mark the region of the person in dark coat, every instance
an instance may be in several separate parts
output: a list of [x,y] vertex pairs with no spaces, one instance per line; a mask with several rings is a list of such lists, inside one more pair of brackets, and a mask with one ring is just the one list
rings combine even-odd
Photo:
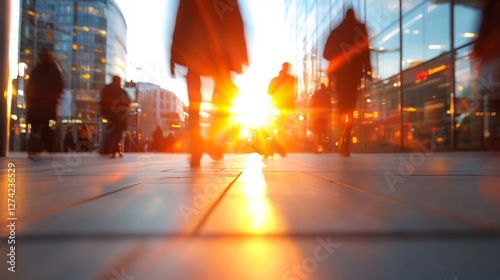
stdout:
[[368,33],[365,25],[357,20],[353,9],[348,9],[345,18],[330,34],[325,45],[323,56],[329,61],[327,72],[331,82],[335,87],[337,95],[337,102],[342,124],[344,125],[343,133],[340,140],[339,152],[344,156],[350,156],[350,149],[352,122],[353,114],[356,104],[358,87],[364,75],[371,79],[371,70],[370,53],[368,41]]
[[39,53],[38,58],[39,60],[30,75],[26,90],[27,94],[27,121],[31,126],[31,132],[29,142],[28,156],[31,160],[37,152],[41,151],[44,143],[47,151],[54,152],[55,134],[49,124],[50,120],[57,121],[57,108],[58,102],[62,95],[64,87],[63,75],[59,66],[55,61],[51,53],[47,49],[42,49]]
[[92,151],[92,142],[90,138],[90,130],[87,124],[82,124],[79,129],[78,134],[78,140],[77,144],[78,148],[78,152],[85,152]]
[[155,152],[161,152],[162,150],[163,134],[163,132],[160,126],[157,126],[156,130],[153,133],[152,138],[151,147],[150,151]]
[[312,120],[312,125],[314,136],[314,143],[315,153],[321,153],[325,151],[325,141],[328,131],[330,123],[331,111],[331,99],[330,94],[328,89],[324,83],[320,84],[320,89],[316,90],[311,99],[311,105],[310,105]]
[[123,131],[125,131],[127,127],[127,120],[129,113],[129,109],[131,102],[126,91],[121,86],[121,78],[118,76],[113,76],[112,82],[103,88],[100,102],[101,114],[108,122],[104,132],[104,137],[99,154],[105,155],[109,153],[113,159],[117,152],[122,156],[120,145],[122,138]]
[[278,75],[272,78],[268,86],[268,93],[271,97],[273,105],[279,111],[279,115],[277,119],[277,126],[278,134],[272,141],[272,148],[270,154],[272,155],[274,149],[283,156],[286,156],[285,142],[286,142],[285,136],[288,128],[288,123],[290,123],[294,116],[295,112],[296,90],[296,78],[289,73],[291,66],[289,62],[284,62]]
[[71,152],[76,150],[76,145],[74,141],[74,137],[72,131],[72,127],[68,127],[67,132],[65,135],[63,143],[63,151],[66,152]]
[[200,117],[199,113],[202,100],[201,87],[201,76],[211,77],[215,84],[212,96],[212,102],[215,108],[212,116],[206,145],[208,153],[213,159],[218,160],[222,159],[229,115],[229,108],[238,91],[231,78],[231,72],[241,73],[244,65],[248,64],[248,59],[243,22],[237,0],[224,2],[214,5],[214,1],[186,0],[180,0],[172,39],[170,64],[171,74],[175,76],[175,64],[187,67],[186,79],[189,103],[188,111],[189,115],[187,126],[189,131],[191,159],[190,163],[191,167],[198,167],[204,150],[203,140],[200,133]]

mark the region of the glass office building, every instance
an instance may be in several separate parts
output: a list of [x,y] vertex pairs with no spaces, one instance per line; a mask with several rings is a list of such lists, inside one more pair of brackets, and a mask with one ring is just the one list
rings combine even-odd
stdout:
[[27,74],[37,61],[37,50],[44,48],[52,51],[63,72],[65,80],[65,89],[69,96],[69,115],[62,116],[62,123],[85,123],[89,125],[97,142],[99,135],[99,108],[100,92],[105,85],[110,82],[113,75],[125,76],[127,50],[126,45],[126,38],[127,26],[124,17],[119,8],[113,0],[21,0],[20,56],[20,62],[27,64]]
[[[295,46],[293,63],[298,66],[299,89],[302,97],[306,98],[323,82],[328,82],[325,71],[328,63],[322,56],[325,43],[330,31],[342,21],[348,8],[353,8],[359,21],[366,23],[369,32],[373,75],[372,81],[362,81],[359,91],[358,105],[354,115],[353,150],[371,152],[414,150],[425,144],[442,151],[498,149],[500,144],[499,105],[483,95],[477,94],[478,83],[477,68],[470,56],[477,33],[481,16],[482,0],[289,0],[285,0],[286,21],[290,30],[291,45]],[[333,117],[332,137],[338,137],[338,123]]]

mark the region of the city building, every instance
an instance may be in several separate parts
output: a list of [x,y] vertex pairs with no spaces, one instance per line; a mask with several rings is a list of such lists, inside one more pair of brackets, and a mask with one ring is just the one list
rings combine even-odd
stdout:
[[159,125],[162,130],[165,138],[171,133],[177,137],[182,133],[185,127],[186,114],[187,108],[180,98],[172,92],[162,88],[158,85],[145,82],[126,82],[125,89],[133,101],[131,108],[131,116],[129,123],[128,136],[138,142],[145,142],[152,139],[153,133]]
[[124,17],[114,0],[96,0],[92,1],[78,0],[46,0],[42,1],[28,0],[21,0],[20,32],[19,36],[20,46],[20,72],[25,76],[19,76],[15,83],[16,90],[12,104],[16,114],[16,120],[11,122],[11,149],[24,149],[17,142],[24,143],[26,136],[25,111],[26,105],[22,95],[27,75],[36,63],[38,50],[45,48],[52,52],[56,60],[60,64],[65,80],[65,92],[59,108],[59,122],[63,131],[67,126],[77,126],[84,123],[89,126],[95,143],[99,142],[100,112],[99,108],[100,92],[105,85],[110,82],[113,75],[125,77],[126,59],[127,52],[126,41],[127,24]]
[[[325,72],[328,63],[322,56],[326,40],[331,30],[343,20],[346,10],[353,7],[358,20],[366,23],[369,32],[373,79],[362,82],[359,94],[358,108],[355,112],[353,150],[369,152],[381,152],[422,149],[424,144],[429,148],[442,151],[499,149],[499,105],[477,92],[479,82],[474,62],[470,57],[481,16],[482,0],[476,0],[319,0],[315,1],[301,0],[285,0],[285,20],[290,31],[290,45],[295,47],[292,63],[301,68],[298,72],[298,86],[301,98],[307,98],[323,82],[328,82]],[[333,119],[332,138],[338,137],[337,124]]]

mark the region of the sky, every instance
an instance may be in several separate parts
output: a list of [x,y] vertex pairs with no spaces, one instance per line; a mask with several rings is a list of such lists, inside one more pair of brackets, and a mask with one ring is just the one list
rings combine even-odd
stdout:
[[[148,82],[153,83],[173,92],[180,97],[183,101],[187,102],[187,96],[184,77],[177,75],[175,79],[170,76],[168,65],[171,38],[178,0],[115,0],[124,15],[127,25],[127,39],[128,57],[127,80],[133,80],[137,82]],[[269,80],[280,72],[282,61],[289,61],[293,58],[286,47],[288,40],[283,27],[283,1],[277,0],[240,0],[239,4],[245,21],[245,28],[250,64],[243,74],[239,76],[235,80],[242,94],[265,94]],[[206,79],[204,83],[204,99],[208,100],[212,86],[210,80]]]

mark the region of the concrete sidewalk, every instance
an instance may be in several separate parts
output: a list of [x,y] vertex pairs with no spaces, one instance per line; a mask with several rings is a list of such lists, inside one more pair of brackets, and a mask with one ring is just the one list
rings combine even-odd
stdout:
[[[290,154],[287,158],[275,157],[262,160],[258,155],[228,154],[222,162],[213,162],[205,155],[200,168],[190,169],[186,154],[126,154],[124,158],[109,159],[93,154],[47,154],[39,161],[29,161],[24,153],[13,153],[7,158],[0,158],[2,187],[0,209],[2,221],[0,251],[0,279],[100,280],[213,279],[221,280],[340,279],[434,279],[439,280],[500,279],[500,153],[427,153],[418,151],[410,154],[354,154],[349,158],[342,158],[335,154]],[[15,168],[15,179],[9,186],[8,175]]]

